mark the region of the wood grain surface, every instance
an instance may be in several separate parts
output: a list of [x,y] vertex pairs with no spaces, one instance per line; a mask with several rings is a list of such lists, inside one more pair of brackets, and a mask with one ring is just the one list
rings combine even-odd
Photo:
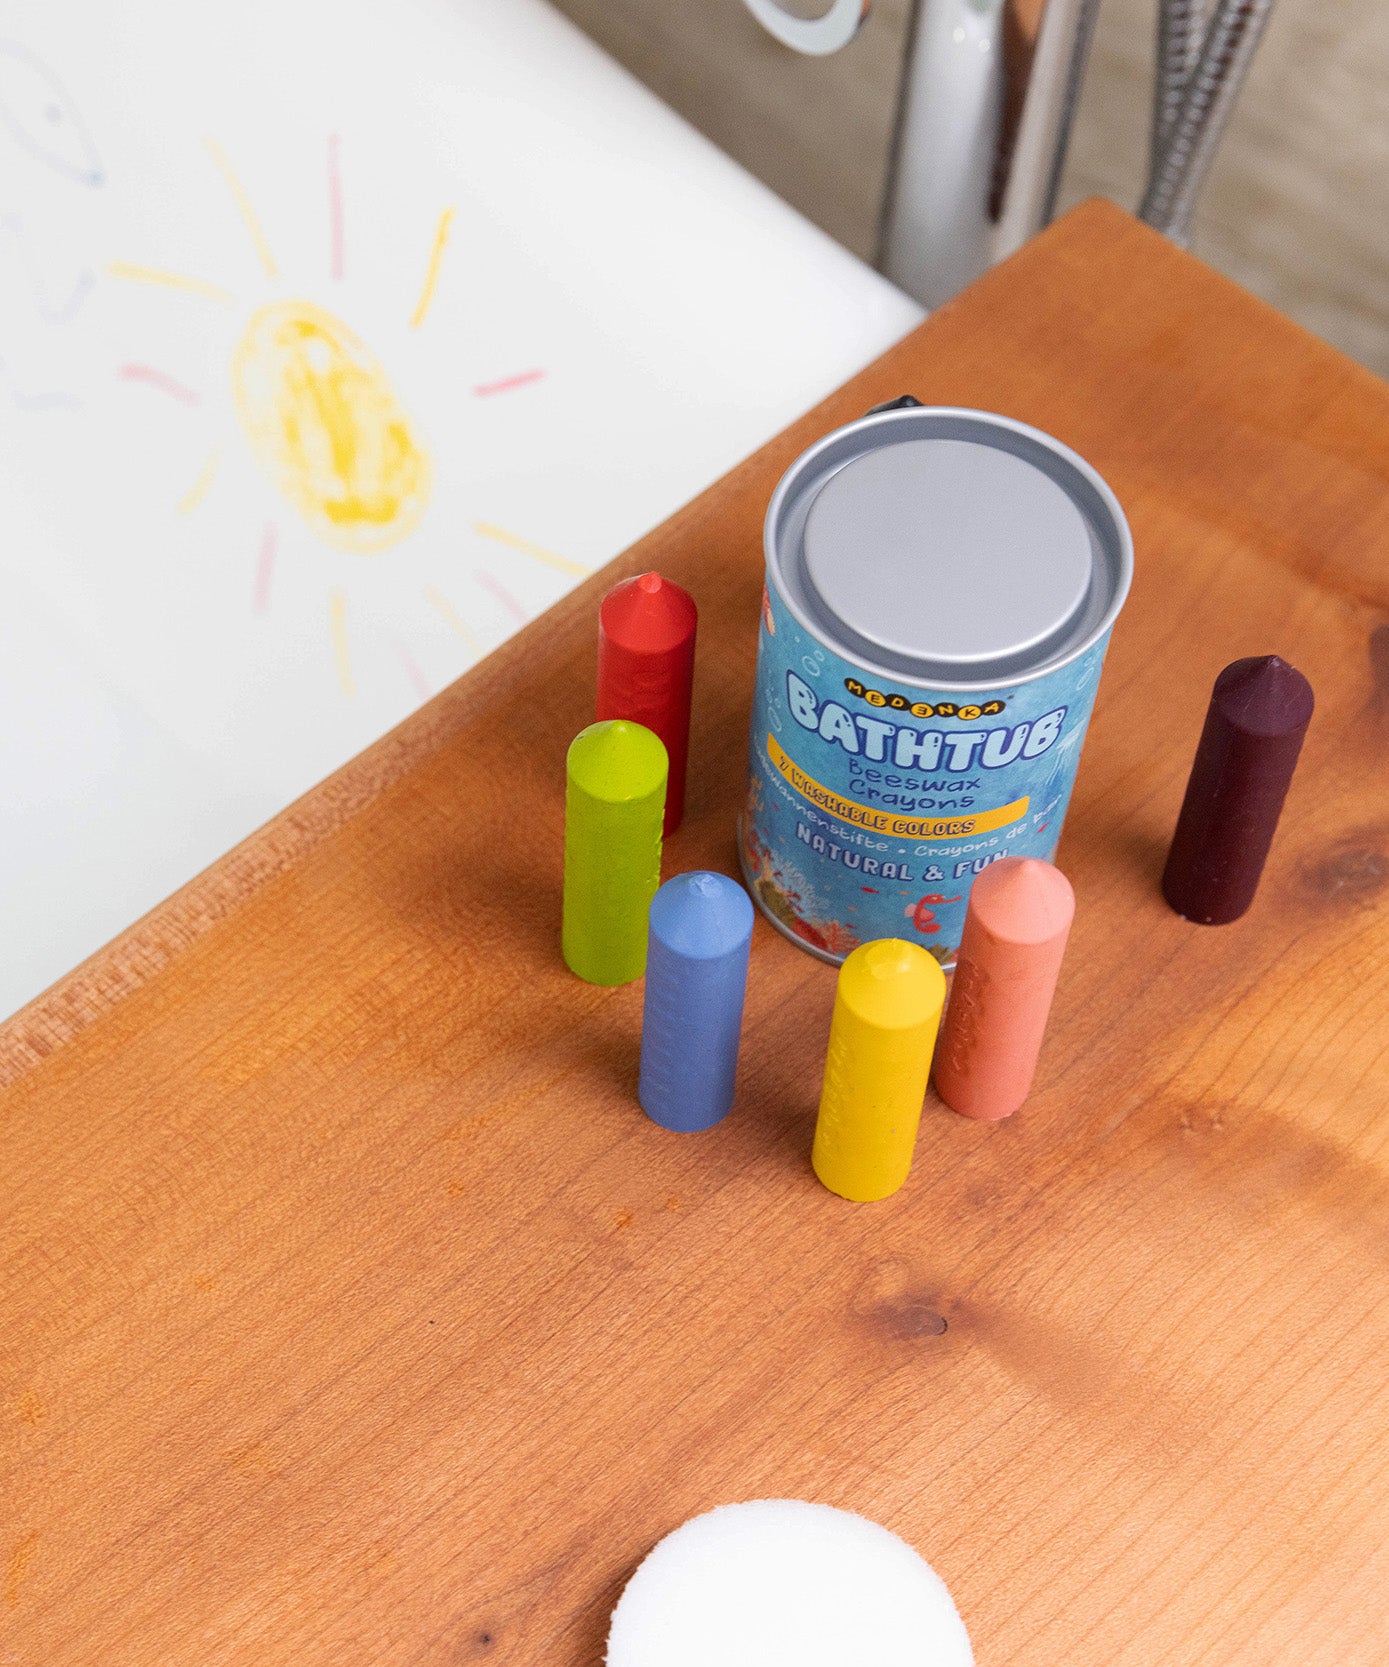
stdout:
[[[865,1511],[916,1544],[949,1582],[986,1667],[1380,1667],[1389,1657],[1389,1023],[1389,389],[1110,208],[1089,205],[1060,224],[7,1029],[0,1149],[0,1662],[11,1667],[423,1667],[476,1661],[598,1667],[608,1613],[628,1573],[662,1533],[718,1501],[793,1494]],[[656,565],[694,590],[702,609],[690,813],[666,863],[732,871],[761,583],[760,518],[779,471],[827,427],[903,390],[1031,420],[1078,448],[1110,479],[1134,521],[1139,577],[1117,630],[1060,857],[1080,906],[1036,1095],[1014,1120],[980,1126],[928,1103],[909,1186],[885,1204],[852,1207],[818,1187],[807,1164],[834,973],[758,924],[737,1111],[713,1133],[676,1137],[647,1124],[633,1101],[641,990],[584,987],[557,958],[563,749],[591,712],[596,598],[615,576]],[[1199,929],[1165,910],[1156,883],[1212,677],[1232,657],[1274,650],[1309,674],[1320,703],[1259,900],[1237,926]]]

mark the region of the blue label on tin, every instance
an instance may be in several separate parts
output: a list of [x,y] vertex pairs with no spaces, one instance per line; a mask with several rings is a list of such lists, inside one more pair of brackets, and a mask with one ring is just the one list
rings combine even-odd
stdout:
[[742,852],[747,878],[761,905],[786,931],[822,953],[839,959],[863,941],[894,936],[918,942],[947,966],[954,962],[972,878],[993,861],[1013,855],[1052,858],[1070,796],[1107,646],[1108,633],[1071,663],[1029,682],[991,692],[937,693],[892,683],[844,659],[802,629],[775,593],[764,595],[751,733],[749,798],[742,826]]

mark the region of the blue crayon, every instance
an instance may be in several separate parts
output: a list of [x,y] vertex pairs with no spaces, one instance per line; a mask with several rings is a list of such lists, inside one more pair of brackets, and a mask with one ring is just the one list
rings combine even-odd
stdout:
[[726,876],[714,872],[696,871],[678,875],[661,886],[651,903],[638,1096],[646,1115],[662,1127],[679,1132],[704,1131],[720,1121],[732,1107],[754,911],[745,890]]

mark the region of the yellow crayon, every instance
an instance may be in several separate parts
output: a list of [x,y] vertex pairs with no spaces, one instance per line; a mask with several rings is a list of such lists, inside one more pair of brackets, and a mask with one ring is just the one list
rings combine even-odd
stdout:
[[816,1175],[828,1189],[851,1201],[883,1199],[900,1188],[909,1174],[947,984],[938,961],[918,945],[899,939],[880,939],[863,944],[848,956],[840,968],[812,1159]]

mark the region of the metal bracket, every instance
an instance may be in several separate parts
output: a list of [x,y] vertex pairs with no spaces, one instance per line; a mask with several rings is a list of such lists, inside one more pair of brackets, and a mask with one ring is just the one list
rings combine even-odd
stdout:
[[746,7],[768,32],[784,45],[806,55],[825,56],[840,50],[853,39],[869,15],[872,0],[833,0],[829,8],[821,17],[810,19],[799,17],[787,11],[774,0],[743,0]]

